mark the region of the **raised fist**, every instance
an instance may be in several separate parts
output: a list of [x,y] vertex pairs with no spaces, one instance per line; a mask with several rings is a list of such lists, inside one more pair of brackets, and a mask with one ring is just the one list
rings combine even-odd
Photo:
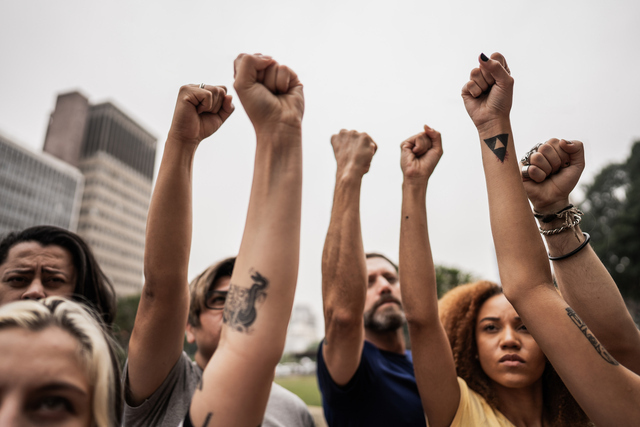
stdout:
[[556,212],[568,205],[570,192],[575,188],[585,166],[583,145],[581,141],[559,140],[554,138],[549,140],[533,149],[525,156],[527,164],[520,163],[522,176],[526,192],[536,211],[544,214]]
[[283,65],[279,64],[269,56],[258,54],[252,55],[240,54],[234,62],[234,74],[235,78],[234,87],[257,133],[268,132],[289,128],[299,132],[304,111],[304,104],[303,87],[294,71]]
[[401,143],[401,168],[404,174],[405,180],[414,180],[427,181],[433,172],[443,153],[441,137],[440,133],[424,124],[424,131],[407,139]]
[[361,177],[369,171],[371,161],[377,149],[377,145],[368,134],[355,131],[349,131],[342,129],[339,133],[332,136],[331,141],[336,159],[338,173],[352,174]]
[[169,134],[169,138],[189,143],[198,144],[218,130],[235,109],[232,103],[232,95],[227,95],[225,86],[197,85],[184,85],[180,89]]
[[504,57],[499,53],[493,53],[489,59],[482,53],[479,59],[479,67],[471,70],[470,79],[462,88],[462,95],[467,112],[477,128],[485,127],[502,120],[508,120],[512,102],[512,96],[514,80],[510,75],[510,71]]

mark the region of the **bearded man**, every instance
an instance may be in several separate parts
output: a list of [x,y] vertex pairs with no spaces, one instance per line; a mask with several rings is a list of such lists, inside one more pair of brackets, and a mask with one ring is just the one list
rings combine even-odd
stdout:
[[323,399],[324,414],[330,426],[426,426],[425,418],[415,379],[411,355],[406,349],[403,328],[405,317],[402,308],[397,266],[383,255],[374,253],[365,254],[361,235],[359,203],[362,178],[368,171],[377,146],[368,134],[343,130],[331,139],[337,163],[336,181],[331,219],[324,248],[322,263],[322,284],[325,325],[325,337],[318,350],[318,380]]

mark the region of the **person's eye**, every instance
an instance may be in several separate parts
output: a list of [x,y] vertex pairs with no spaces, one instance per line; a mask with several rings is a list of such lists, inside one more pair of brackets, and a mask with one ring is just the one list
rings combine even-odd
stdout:
[[226,297],[216,297],[212,299],[211,305],[214,307],[223,307],[225,303],[226,299]]
[[527,327],[523,324],[524,325],[521,325],[519,329],[523,331],[528,332],[528,331]]
[[47,396],[37,400],[32,406],[32,410],[40,416],[49,417],[65,413],[75,413],[75,410],[71,402],[66,398],[59,396]]
[[483,327],[484,332],[485,331],[490,332],[497,331],[497,327],[495,325],[491,324],[488,324]]
[[394,284],[398,282],[398,278],[395,276],[388,276],[386,277],[387,281],[391,284]]
[[25,277],[21,276],[12,276],[4,280],[6,282],[12,286],[17,287],[23,286],[26,282],[27,280]]

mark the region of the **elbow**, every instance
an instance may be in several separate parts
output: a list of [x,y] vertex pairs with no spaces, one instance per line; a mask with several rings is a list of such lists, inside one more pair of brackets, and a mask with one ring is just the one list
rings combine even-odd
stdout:
[[347,310],[342,310],[331,308],[326,308],[324,312],[325,320],[325,332],[328,336],[330,331],[340,334],[345,331],[353,330],[362,326],[364,322],[362,313],[357,313]]

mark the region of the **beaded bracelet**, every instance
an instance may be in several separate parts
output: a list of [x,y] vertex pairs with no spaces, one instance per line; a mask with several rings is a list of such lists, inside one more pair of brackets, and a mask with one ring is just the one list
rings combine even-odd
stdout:
[[552,261],[556,261],[565,259],[570,257],[574,255],[580,251],[588,244],[590,240],[590,236],[587,232],[583,232],[583,237],[584,235],[585,239],[577,248],[570,252],[566,254],[558,256],[552,256],[549,254],[548,258]]

